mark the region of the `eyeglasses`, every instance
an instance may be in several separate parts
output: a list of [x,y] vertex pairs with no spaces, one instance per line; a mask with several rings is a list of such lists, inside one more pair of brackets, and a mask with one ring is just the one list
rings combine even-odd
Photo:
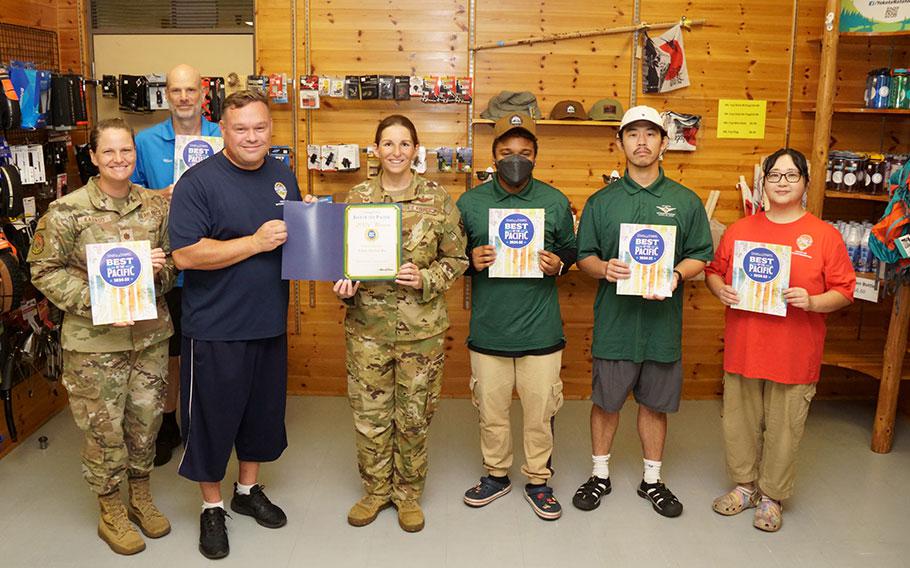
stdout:
[[790,171],[785,173],[773,172],[767,174],[765,178],[768,182],[772,183],[776,183],[780,182],[782,178],[785,178],[788,182],[793,183],[799,182],[802,176],[799,172]]

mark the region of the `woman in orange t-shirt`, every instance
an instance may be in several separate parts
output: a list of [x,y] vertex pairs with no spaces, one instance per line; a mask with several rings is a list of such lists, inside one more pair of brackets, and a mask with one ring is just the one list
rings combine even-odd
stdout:
[[[790,497],[794,483],[796,455],[819,375],[824,344],[826,315],[852,303],[856,277],[839,231],[803,209],[802,202],[808,183],[808,167],[804,155],[793,149],[780,149],[767,158],[763,165],[763,188],[771,205],[768,211],[745,217],[729,227],[722,238],[713,260],[705,269],[707,287],[726,306],[723,423],[728,473],[737,486],[714,501],[713,510],[724,515],[733,515],[755,506],[754,527],[771,532],[779,530],[782,522],[782,500]],[[766,288],[761,306],[785,301],[785,316],[731,308],[737,304],[754,305],[744,295]],[[789,285],[785,288],[774,287],[774,280],[786,274],[786,255],[762,245],[782,245],[790,248]],[[734,251],[737,242],[751,244],[740,246],[744,259],[735,264]],[[735,271],[746,285],[741,285],[742,297],[732,285]]]

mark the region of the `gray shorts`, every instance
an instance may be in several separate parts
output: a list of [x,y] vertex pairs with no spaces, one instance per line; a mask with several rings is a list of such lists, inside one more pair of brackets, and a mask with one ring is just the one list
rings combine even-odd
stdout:
[[670,363],[664,363],[649,361],[638,363],[626,360],[613,360],[593,358],[591,401],[605,411],[613,413],[620,411],[630,391],[638,403],[656,412],[671,413],[678,411],[682,387],[682,366],[680,360]]

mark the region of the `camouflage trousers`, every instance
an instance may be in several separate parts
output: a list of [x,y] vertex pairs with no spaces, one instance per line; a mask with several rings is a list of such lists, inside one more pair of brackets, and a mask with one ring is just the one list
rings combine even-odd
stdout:
[[69,393],[69,403],[76,424],[84,433],[82,456],[83,475],[92,490],[102,495],[116,490],[127,473],[132,476],[148,475],[153,466],[156,436],[161,423],[167,377],[168,341],[164,340],[143,350],[105,353],[86,353],[64,350],[62,382]]
[[428,466],[426,445],[429,425],[437,406],[441,387],[444,358],[442,333],[427,339],[412,341],[382,342],[347,335],[348,396],[353,410],[359,472],[367,494],[391,498],[394,503],[419,499],[423,492]]

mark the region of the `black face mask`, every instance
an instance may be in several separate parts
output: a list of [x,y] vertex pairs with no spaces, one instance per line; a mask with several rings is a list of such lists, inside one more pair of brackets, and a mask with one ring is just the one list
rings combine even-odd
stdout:
[[532,161],[523,156],[517,154],[513,154],[496,162],[497,171],[499,176],[511,187],[521,187],[530,179],[534,165]]

